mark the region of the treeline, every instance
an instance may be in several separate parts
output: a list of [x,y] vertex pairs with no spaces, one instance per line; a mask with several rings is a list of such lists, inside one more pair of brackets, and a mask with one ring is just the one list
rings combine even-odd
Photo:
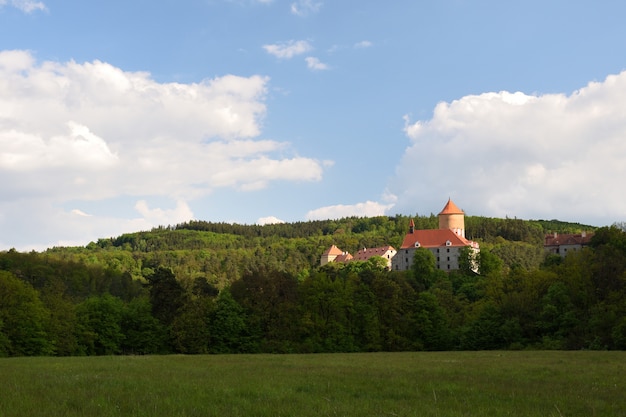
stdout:
[[[230,280],[215,283],[203,272],[181,278],[172,266],[186,257],[177,257],[178,251],[159,252],[127,251],[118,246],[59,249],[43,253],[21,253],[14,251],[0,252],[0,356],[184,353],[303,352],[514,349],[626,349],[626,233],[615,227],[597,229],[589,247],[563,258],[543,255],[540,246],[531,242],[507,240],[498,235],[483,244],[480,254],[481,275],[472,272],[468,261],[461,270],[448,274],[437,270],[431,252],[418,249],[413,271],[386,271],[379,258],[347,264],[330,264],[318,268],[320,250],[304,269],[292,270],[279,262],[264,262],[264,257],[233,274]],[[230,242],[244,236],[168,227],[154,234],[182,233],[183,239],[203,238],[205,232]],[[308,239],[301,237],[288,239],[296,247]],[[135,234],[142,239],[151,238],[150,234]],[[343,235],[360,235],[344,229]],[[183,264],[178,269],[194,270]],[[277,238],[274,251],[280,246]]]

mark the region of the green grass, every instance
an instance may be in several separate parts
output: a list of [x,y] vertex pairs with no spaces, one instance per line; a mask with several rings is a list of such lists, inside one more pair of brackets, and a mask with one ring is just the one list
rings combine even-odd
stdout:
[[550,352],[470,352],[273,355],[165,356],[133,356],[73,358],[9,358],[0,360],[0,416],[64,416],[168,416],[435,416],[626,416],[626,352]]

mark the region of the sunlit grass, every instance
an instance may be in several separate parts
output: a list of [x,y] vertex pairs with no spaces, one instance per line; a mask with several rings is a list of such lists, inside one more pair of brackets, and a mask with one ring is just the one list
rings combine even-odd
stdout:
[[135,356],[72,358],[13,358],[0,360],[0,416],[353,416],[626,416],[626,352],[545,352],[477,352],[284,355],[156,356]]

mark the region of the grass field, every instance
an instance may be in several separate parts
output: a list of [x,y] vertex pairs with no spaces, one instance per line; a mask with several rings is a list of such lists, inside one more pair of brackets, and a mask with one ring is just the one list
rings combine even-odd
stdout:
[[168,416],[513,416],[626,416],[626,352],[550,352],[467,352],[276,355],[160,356],[134,356],[63,358],[0,358],[0,416],[64,416]]

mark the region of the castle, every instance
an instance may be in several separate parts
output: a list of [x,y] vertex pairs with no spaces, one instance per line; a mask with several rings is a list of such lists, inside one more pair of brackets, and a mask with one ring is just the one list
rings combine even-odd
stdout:
[[409,229],[396,256],[392,260],[392,270],[409,270],[413,263],[413,256],[416,249],[423,248],[430,250],[436,258],[436,265],[439,270],[449,271],[459,269],[459,259],[462,249],[467,247],[475,253],[479,252],[479,244],[465,238],[464,212],[449,199],[447,203],[438,215],[439,221],[439,229],[416,230],[412,218],[409,224]]
[[438,214],[439,220],[439,228],[428,230],[415,230],[414,220],[410,219],[408,232],[404,238],[400,249],[396,251],[393,247],[389,246],[360,250],[355,257],[334,245],[322,255],[320,264],[324,265],[329,262],[349,262],[353,260],[366,260],[375,255],[381,256],[388,261],[388,269],[397,270],[409,270],[413,263],[413,256],[416,248],[424,248],[430,250],[435,257],[437,268],[446,271],[459,270],[459,257],[463,248],[469,248],[476,254],[479,250],[478,243],[465,238],[464,212],[449,199],[442,211]]

